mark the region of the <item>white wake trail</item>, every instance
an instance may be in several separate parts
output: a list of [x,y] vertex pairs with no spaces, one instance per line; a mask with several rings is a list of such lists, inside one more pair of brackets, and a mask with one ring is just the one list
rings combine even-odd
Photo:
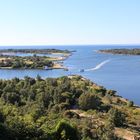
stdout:
[[100,63],[101,64],[96,65],[96,67],[89,69],[84,70],[86,71],[91,71],[98,70],[99,69],[107,63],[111,61],[110,60],[106,60]]

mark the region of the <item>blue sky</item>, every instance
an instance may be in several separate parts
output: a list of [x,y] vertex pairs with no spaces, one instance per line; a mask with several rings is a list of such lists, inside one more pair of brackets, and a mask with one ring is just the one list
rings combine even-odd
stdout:
[[0,45],[55,45],[88,44],[140,44],[140,0],[0,0]]

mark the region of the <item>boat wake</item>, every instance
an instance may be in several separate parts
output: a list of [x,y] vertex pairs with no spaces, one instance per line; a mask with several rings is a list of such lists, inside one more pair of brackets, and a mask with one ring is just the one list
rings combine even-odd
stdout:
[[93,68],[89,69],[84,70],[86,71],[92,71],[100,69],[100,68],[109,62],[110,62],[109,58],[108,60],[106,60],[100,63]]

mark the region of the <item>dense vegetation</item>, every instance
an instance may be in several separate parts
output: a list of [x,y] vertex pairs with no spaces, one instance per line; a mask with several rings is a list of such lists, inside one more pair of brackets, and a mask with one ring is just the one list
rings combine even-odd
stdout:
[[[66,59],[71,53],[71,51],[66,50],[48,49],[2,49],[4,50],[0,50],[0,68],[17,69],[50,69],[59,68],[66,69],[58,63],[55,62],[57,61],[61,61]],[[48,54],[52,54],[53,53],[58,53],[63,56],[58,57],[54,57],[50,56],[50,57],[44,55]],[[30,56],[16,56],[16,53],[26,54]]]
[[33,55],[35,56],[18,57],[20,56],[1,56],[0,59],[0,68],[5,68],[20,69],[44,69],[45,66],[52,67],[54,65],[53,61],[51,61],[49,57],[45,56],[39,56]]
[[134,49],[114,49],[100,50],[99,52],[107,53],[118,54],[132,55],[140,55],[140,49],[136,49],[138,48]]
[[126,100],[116,95],[114,90],[108,90],[89,81],[79,76],[61,77],[56,79],[52,78],[43,79],[39,76],[35,79],[28,77],[21,79],[15,78],[11,80],[0,80],[0,140],[35,140],[39,139],[40,140],[114,140],[121,139],[122,136],[119,132],[125,131],[130,132],[135,135],[135,137],[139,135],[140,125],[140,109],[133,106],[133,103]]
[[0,53],[28,53],[39,54],[43,54],[58,53],[70,53],[70,51],[66,50],[52,49],[2,49],[1,48]]

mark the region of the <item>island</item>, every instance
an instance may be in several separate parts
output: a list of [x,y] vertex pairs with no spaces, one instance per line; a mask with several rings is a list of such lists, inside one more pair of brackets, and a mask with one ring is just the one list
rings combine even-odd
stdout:
[[62,61],[63,61],[69,57],[72,53],[72,51],[65,50],[49,49],[6,49],[8,50],[5,49],[1,50],[0,51],[0,68],[3,69],[43,69],[47,70],[56,69],[62,69],[67,70],[67,68],[66,68],[62,65]]
[[41,54],[51,54],[55,53],[56,55],[56,53],[65,54],[69,54],[71,52],[75,52],[73,51],[66,50],[54,49],[2,49],[1,48],[0,53],[26,53]]
[[109,90],[83,77],[77,75],[65,76],[57,78],[51,78],[43,79],[38,75],[35,79],[27,76],[23,79],[16,78],[9,80],[0,80],[0,139],[3,140],[67,140],[128,140],[133,139],[138,140],[140,137],[140,107],[136,106],[133,102],[128,100],[121,97],[113,90]]
[[140,55],[140,49],[139,48],[131,49],[127,49],[123,48],[125,49],[112,49],[100,50],[97,52],[106,53],[117,54],[130,55]]

